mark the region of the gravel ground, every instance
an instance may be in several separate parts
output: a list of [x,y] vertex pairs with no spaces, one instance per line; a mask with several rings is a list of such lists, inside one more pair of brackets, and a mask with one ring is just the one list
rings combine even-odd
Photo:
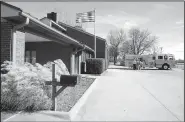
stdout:
[[[90,85],[94,82],[95,78],[88,78],[82,77],[79,83],[74,87],[67,87],[62,93],[61,92],[57,98],[57,111],[60,111],[69,112],[71,109],[82,96],[86,90],[90,87]],[[60,87],[56,88],[59,89],[60,89]]]

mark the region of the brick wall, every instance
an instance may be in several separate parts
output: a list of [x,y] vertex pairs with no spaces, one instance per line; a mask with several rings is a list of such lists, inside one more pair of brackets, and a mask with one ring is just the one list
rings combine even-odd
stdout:
[[7,60],[10,61],[11,59],[11,47],[12,31],[13,25],[5,20],[1,18],[1,63]]
[[[12,41],[13,37],[12,28],[13,30],[13,24],[9,22],[2,18],[1,19],[1,63],[7,60],[10,61],[12,61],[13,55]],[[21,31],[16,31],[16,64],[23,64],[24,60],[25,44],[25,33],[19,32]]]
[[16,64],[21,65],[24,63],[25,49],[25,33],[18,31],[16,31]]

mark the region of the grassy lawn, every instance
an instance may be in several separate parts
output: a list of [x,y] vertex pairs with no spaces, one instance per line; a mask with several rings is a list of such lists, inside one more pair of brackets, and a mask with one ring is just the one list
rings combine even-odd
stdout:
[[[57,111],[62,111],[67,112],[71,110],[71,109],[77,102],[82,96],[85,92],[90,86],[93,82],[94,82],[95,78],[88,78],[82,77],[82,78],[79,83],[80,84],[78,84],[74,87],[68,87],[60,94],[59,95],[57,98]],[[58,89],[60,88],[59,86]]]
[[178,63],[177,65],[176,63],[176,68],[183,69],[184,71],[184,63]]

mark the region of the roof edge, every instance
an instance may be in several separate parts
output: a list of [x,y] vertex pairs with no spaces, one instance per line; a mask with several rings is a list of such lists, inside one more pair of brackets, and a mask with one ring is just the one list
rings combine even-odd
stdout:
[[53,24],[59,27],[65,31],[66,31],[66,29],[57,23],[50,19],[46,17],[44,17],[40,19],[39,20],[43,21],[41,20],[47,19]]
[[21,12],[21,15],[29,18],[33,21],[45,28],[50,30],[51,31],[52,31],[64,37],[65,38],[70,40],[76,44],[80,46],[82,46],[82,44],[81,44],[76,40],[64,34],[57,30],[56,30],[53,28],[43,23],[39,20],[29,15],[24,12]]
[[[94,37],[94,35],[88,32],[84,31],[81,30],[72,26],[59,21],[58,20],[58,24],[62,24],[74,29],[81,32],[89,35]],[[105,41],[106,43],[106,39],[102,38],[103,37],[95,36],[98,38]]]
[[0,0],[1,4],[3,4],[10,7],[18,10],[22,12],[22,9],[21,9],[17,7],[7,3],[3,1],[1,1]]
[[[50,31],[54,31],[54,32],[59,34],[60,35],[61,35],[65,38],[70,40],[74,43],[76,44],[74,45],[77,45],[81,47],[83,47],[83,44],[80,43],[75,39],[65,34],[64,34],[61,32],[57,30],[56,30],[53,28],[45,24],[38,19],[34,18],[30,15],[27,14],[23,12],[21,12],[21,15],[24,16],[31,18],[30,19],[38,24],[39,24],[48,29],[50,29]],[[88,50],[93,51],[91,48],[86,45],[84,46],[86,46]]]

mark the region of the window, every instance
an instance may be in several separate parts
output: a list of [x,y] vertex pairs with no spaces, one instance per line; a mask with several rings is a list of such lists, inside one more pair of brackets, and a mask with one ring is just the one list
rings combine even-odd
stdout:
[[34,64],[36,63],[36,51],[31,51],[31,63]]
[[155,60],[155,56],[153,56],[152,59]]
[[36,62],[36,51],[26,51],[25,56],[25,62],[30,62],[28,63],[35,64]]
[[30,62],[30,57],[31,59],[30,55],[30,51],[26,51],[25,56],[25,62]]
[[163,56],[158,56],[158,59],[163,59]]
[[173,56],[169,56],[169,60],[173,60]]
[[164,59],[167,60],[168,58],[167,54],[166,56],[165,54]]

